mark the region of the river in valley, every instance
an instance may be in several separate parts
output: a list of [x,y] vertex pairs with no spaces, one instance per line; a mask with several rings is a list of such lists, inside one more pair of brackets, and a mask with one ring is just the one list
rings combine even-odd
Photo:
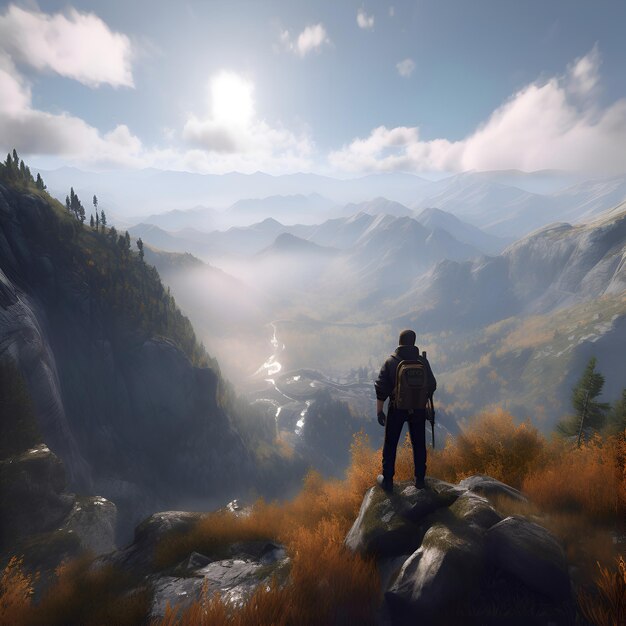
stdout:
[[270,324],[272,335],[270,341],[271,353],[253,375],[251,389],[246,395],[252,403],[265,405],[274,413],[278,430],[290,433],[297,438],[301,434],[306,421],[307,413],[317,390],[328,389],[333,397],[350,405],[355,414],[372,419],[375,413],[375,395],[373,381],[353,382],[340,382],[333,380],[318,370],[305,368],[288,371],[283,368],[287,347],[280,339],[276,321]]

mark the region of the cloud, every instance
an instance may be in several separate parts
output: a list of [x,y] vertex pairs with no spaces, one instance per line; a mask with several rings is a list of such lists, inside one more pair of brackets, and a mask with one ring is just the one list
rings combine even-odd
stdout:
[[65,15],[60,13],[51,15],[35,10],[29,11],[11,4],[4,14],[0,16],[0,50],[12,58],[14,63],[24,63],[40,71],[47,70],[78,81],[91,87],[107,84],[117,87],[124,86],[133,87],[131,64],[132,49],[129,38],[123,34],[112,32],[100,18],[93,14],[81,13],[71,7]]
[[303,57],[311,52],[320,50],[323,45],[331,43],[324,26],[321,22],[317,24],[307,26],[294,40],[288,30],[281,31],[279,39],[282,45],[287,49]]
[[563,75],[527,85],[495,110],[488,119],[462,140],[454,141],[442,138],[427,141],[420,139],[418,127],[376,128],[365,138],[359,138],[328,155],[330,164],[344,171],[452,171],[506,169],[535,170],[552,168],[593,173],[614,174],[626,172],[624,149],[626,142],[626,97],[602,107],[598,96],[600,54],[595,46],[589,53],[573,62]]
[[365,12],[364,8],[360,8],[357,13],[356,19],[358,26],[362,29],[369,30],[373,29],[375,20],[373,15],[369,15]]
[[389,8],[389,12],[388,12],[390,17],[394,17],[395,15],[395,10],[394,6],[390,6]]
[[253,95],[254,87],[250,81],[232,72],[221,72],[209,82],[209,111],[201,116],[190,114],[185,122],[182,134],[183,138],[193,150],[185,159],[196,168],[218,171],[256,171],[262,167],[265,171],[279,171],[284,168],[292,170],[311,168],[310,156],[314,147],[307,133],[296,134],[279,125],[273,126],[257,117]]
[[406,58],[396,64],[397,72],[403,77],[410,77],[413,72],[415,68],[415,62],[410,58]]

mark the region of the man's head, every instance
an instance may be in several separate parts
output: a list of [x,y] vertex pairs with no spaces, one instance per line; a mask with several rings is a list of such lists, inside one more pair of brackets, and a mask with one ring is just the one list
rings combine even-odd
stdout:
[[399,336],[399,346],[411,346],[415,345],[416,337],[416,333],[412,330],[408,329],[402,331]]

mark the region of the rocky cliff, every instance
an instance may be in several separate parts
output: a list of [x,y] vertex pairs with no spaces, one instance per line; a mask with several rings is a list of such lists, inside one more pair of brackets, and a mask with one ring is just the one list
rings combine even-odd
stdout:
[[25,377],[44,440],[65,464],[71,489],[84,493],[98,493],[116,502],[127,527],[157,508],[200,501],[206,509],[250,482],[254,461],[231,421],[223,400],[224,388],[217,366],[196,342],[189,322],[182,316],[160,282],[157,273],[108,234],[81,227],[60,205],[42,193],[20,191],[0,182],[0,356],[9,354]]

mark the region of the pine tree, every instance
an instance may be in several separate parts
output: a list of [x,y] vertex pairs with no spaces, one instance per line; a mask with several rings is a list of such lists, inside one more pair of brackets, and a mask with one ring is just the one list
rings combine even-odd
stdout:
[[37,175],[36,181],[36,185],[37,189],[43,191],[47,188],[39,172]]
[[574,415],[558,423],[557,430],[561,435],[570,436],[578,434],[581,430],[588,429],[599,430],[604,426],[609,405],[595,400],[601,393],[605,380],[603,375],[595,370],[597,361],[593,356],[589,361],[582,376],[572,390],[572,405],[574,409]]
[[124,247],[126,251],[130,251],[130,236],[128,231],[126,231],[124,237]]
[[117,240],[117,232],[114,226],[111,226],[110,230],[109,231],[109,236],[112,242],[115,243]]
[[139,251],[139,257],[142,262],[144,259],[144,246],[143,242],[141,238],[138,238],[136,244]]
[[98,202],[97,196],[94,193],[92,201],[95,210],[96,220],[96,230],[100,229],[99,228],[99,223]]
[[93,214],[91,214],[90,219],[90,226],[93,230],[95,226],[95,224]]
[[106,216],[104,210],[101,210],[101,216],[100,220],[102,225],[103,230],[103,232],[106,227],[107,223]]
[[66,195],[65,205],[68,212],[71,212],[71,202],[69,196]]

